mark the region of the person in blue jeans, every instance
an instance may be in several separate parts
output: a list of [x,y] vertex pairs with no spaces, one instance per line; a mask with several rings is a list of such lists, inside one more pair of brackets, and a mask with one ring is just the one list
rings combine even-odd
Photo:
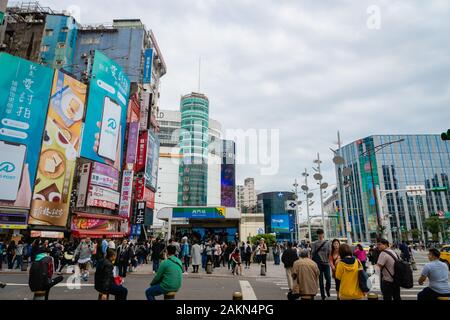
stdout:
[[167,252],[168,258],[161,263],[157,272],[149,287],[145,293],[146,296],[149,301],[155,300],[155,297],[161,295],[166,294],[170,292],[177,292],[180,288],[182,283],[182,279],[183,269],[182,262],[175,256],[176,252],[176,247],[170,244],[167,248]]

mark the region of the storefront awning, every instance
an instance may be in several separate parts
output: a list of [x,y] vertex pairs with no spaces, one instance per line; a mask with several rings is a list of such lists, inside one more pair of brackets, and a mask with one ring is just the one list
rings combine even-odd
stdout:
[[73,236],[76,238],[89,237],[96,238],[100,238],[104,236],[108,238],[121,238],[126,237],[126,234],[121,232],[110,232],[104,231],[84,230],[77,230],[72,232]]

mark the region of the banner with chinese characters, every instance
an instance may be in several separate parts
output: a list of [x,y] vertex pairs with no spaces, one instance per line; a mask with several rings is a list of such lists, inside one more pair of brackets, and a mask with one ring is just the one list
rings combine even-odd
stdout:
[[98,207],[115,210],[120,200],[120,193],[103,187],[90,185],[89,190],[87,198],[87,206]]
[[42,140],[42,135],[48,108],[54,70],[5,53],[0,53],[0,181],[0,206],[7,207],[14,207],[29,208],[31,202]]
[[82,121],[84,115],[87,86],[59,71],[55,73],[49,108],[41,151],[30,213],[29,224],[34,225],[66,226],[69,212],[70,198],[77,155],[79,150]]
[[138,225],[144,224],[145,216],[145,214],[146,202],[142,201],[140,201],[136,203],[134,215],[133,220],[133,224]]
[[119,208],[119,216],[128,219],[130,215],[130,211],[132,202],[132,198],[133,176],[134,174],[132,170],[127,170],[123,172],[121,195],[121,196]]
[[91,175],[90,182],[91,185],[96,185],[112,189],[118,192],[119,182],[119,171],[113,167],[105,165],[100,163],[94,162],[92,165]]
[[119,225],[119,220],[98,219],[92,218],[88,218],[75,216],[72,220],[72,231],[81,231],[85,230],[96,231],[113,232],[117,232]]
[[122,166],[123,148],[125,136],[127,115],[127,110],[129,99],[130,81],[120,65],[103,54],[99,51],[95,51],[94,61],[92,71],[92,78],[90,84],[82,146],[81,151],[81,156],[94,161],[113,166],[120,171]]

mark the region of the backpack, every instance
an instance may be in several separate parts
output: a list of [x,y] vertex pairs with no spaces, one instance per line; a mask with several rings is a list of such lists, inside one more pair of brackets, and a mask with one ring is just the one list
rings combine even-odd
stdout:
[[402,288],[409,289],[413,288],[414,281],[413,278],[413,272],[411,267],[409,263],[395,256],[391,253],[387,251],[384,251],[394,259],[394,274],[393,276],[387,268],[386,269],[393,279],[395,284]]
[[45,257],[39,261],[33,262],[30,269],[29,286],[32,292],[40,291],[44,291],[48,289],[50,285],[49,272],[48,272],[50,265],[51,261],[51,257]]
[[320,264],[322,263],[319,253],[320,251],[324,246],[327,242],[328,241],[324,241],[318,248],[318,249],[314,251],[312,258],[312,260],[318,264]]

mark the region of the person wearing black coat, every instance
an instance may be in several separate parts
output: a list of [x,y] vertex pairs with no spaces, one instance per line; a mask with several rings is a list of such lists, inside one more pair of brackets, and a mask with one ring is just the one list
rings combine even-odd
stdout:
[[281,259],[284,265],[286,272],[287,280],[289,289],[291,290],[293,289],[292,268],[294,264],[295,261],[298,260],[298,256],[297,251],[296,249],[292,247],[292,242],[288,242],[287,246],[288,248],[283,252],[282,257]]
[[153,263],[153,273],[155,273],[157,272],[159,268],[159,264],[161,259],[161,255],[165,247],[161,240],[160,239],[156,239],[152,247],[152,250],[151,259]]
[[132,250],[128,244],[127,240],[123,240],[122,245],[119,246],[117,250],[117,254],[116,265],[118,267],[119,271],[119,276],[125,278],[126,276],[128,266],[130,265],[133,254]]
[[126,300],[128,291],[126,288],[121,285],[117,285],[114,280],[114,276],[113,272],[114,266],[113,264],[116,258],[116,252],[112,249],[108,249],[106,254],[106,258],[99,260],[97,266],[95,274],[95,289],[99,292],[103,294],[107,294],[114,295],[116,300]]

